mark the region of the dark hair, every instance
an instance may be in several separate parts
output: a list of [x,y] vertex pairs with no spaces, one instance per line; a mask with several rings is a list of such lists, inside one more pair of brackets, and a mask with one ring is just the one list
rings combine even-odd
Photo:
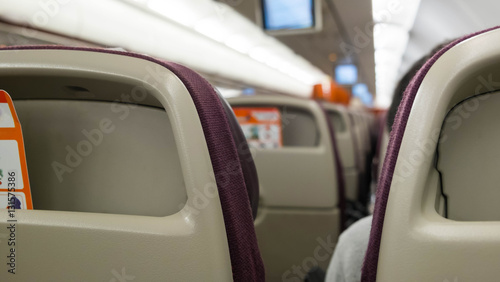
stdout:
[[425,56],[416,61],[412,66],[400,80],[395,88],[392,102],[387,114],[387,125],[390,131],[392,127],[395,117],[404,93],[408,85],[412,79],[420,69],[433,55],[453,41],[454,40],[450,40],[440,44],[435,47]]

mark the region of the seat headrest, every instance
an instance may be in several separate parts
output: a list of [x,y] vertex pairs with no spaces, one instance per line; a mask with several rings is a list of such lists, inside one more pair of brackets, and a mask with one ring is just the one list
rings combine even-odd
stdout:
[[[80,48],[60,46],[15,46],[0,49],[0,52],[4,50],[52,50],[105,53],[111,56],[127,56],[153,62],[175,74],[188,91],[196,109],[203,131],[217,185],[228,242],[233,277],[234,281],[264,281],[264,269],[257,242],[252,216],[255,212],[258,201],[258,190],[255,169],[249,153],[238,152],[237,146],[242,144],[245,148],[245,142],[241,140],[237,128],[233,128],[232,121],[233,116],[228,113],[224,102],[221,102],[220,97],[209,83],[197,73],[179,64],[162,61],[145,55],[107,49],[91,48]],[[256,206],[253,212],[252,206]]]
[[372,282],[376,281],[382,233],[389,194],[393,180],[396,164],[410,114],[413,105],[418,91],[424,79],[431,68],[442,55],[458,44],[466,40],[476,36],[498,28],[494,27],[462,37],[452,42],[433,55],[420,69],[409,83],[403,95],[403,98],[399,106],[391,133],[388,147],[377,189],[375,207],[369,243],[362,270],[362,282]]
[[335,164],[337,179],[338,194],[341,219],[341,230],[345,230],[346,226],[346,217],[345,213],[346,203],[346,191],[344,175],[344,170],[340,156],[336,138],[334,125],[330,118],[328,113],[321,101],[317,101],[324,114],[328,128],[332,145],[333,157]]

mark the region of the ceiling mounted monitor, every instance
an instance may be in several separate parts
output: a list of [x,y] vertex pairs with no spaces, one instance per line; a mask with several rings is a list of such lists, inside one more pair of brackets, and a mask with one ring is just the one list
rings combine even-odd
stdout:
[[364,95],[369,92],[369,90],[366,84],[362,83],[358,83],[354,85],[353,84],[352,90],[352,94],[355,96],[359,96],[359,97]]
[[354,85],[353,84],[352,91],[353,96],[358,98],[362,101],[365,106],[369,107],[373,107],[373,95],[370,93],[368,88],[366,84],[362,83],[358,83]]
[[282,35],[306,33],[318,32],[322,29],[321,6],[321,1],[317,0],[261,0],[261,20],[263,29],[268,33],[272,35]]
[[340,65],[337,65],[335,69],[335,79],[338,84],[345,85],[351,85],[356,83],[358,79],[358,71],[356,65],[350,64],[344,64]]

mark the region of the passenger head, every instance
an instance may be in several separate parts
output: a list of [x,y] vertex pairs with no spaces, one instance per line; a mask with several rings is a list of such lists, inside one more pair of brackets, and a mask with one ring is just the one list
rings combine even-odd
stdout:
[[435,47],[426,55],[414,63],[412,66],[400,80],[397,85],[394,91],[393,100],[387,114],[387,124],[389,131],[392,130],[392,126],[400,103],[403,97],[403,95],[408,85],[412,79],[423,65],[436,53],[453,41],[447,41],[440,44]]

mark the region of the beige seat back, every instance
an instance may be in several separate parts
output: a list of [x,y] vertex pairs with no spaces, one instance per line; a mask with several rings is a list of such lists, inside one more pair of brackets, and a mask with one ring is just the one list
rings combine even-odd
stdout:
[[356,155],[356,149],[353,138],[353,129],[347,109],[342,106],[329,103],[323,104],[327,114],[327,118],[329,118],[335,130],[335,135],[340,156],[343,168],[345,183],[345,192],[346,199],[353,201],[358,201],[359,191],[359,182],[360,172],[357,166]]
[[444,121],[437,152],[437,170],[441,173],[442,189],[442,196],[446,198],[447,217],[452,220],[463,221],[500,221],[500,209],[498,205],[498,199],[500,192],[496,184],[500,182],[500,174],[497,173],[497,169],[500,165],[500,154],[496,152],[500,139],[500,131],[497,127],[500,116],[498,109],[500,105],[500,92],[491,92],[478,95],[461,101],[455,105],[453,109],[449,111]]
[[[226,211],[222,205],[222,176],[216,169],[216,161],[229,163],[233,160],[215,160],[212,154],[221,148],[209,147],[207,123],[202,124],[192,83],[204,91],[205,98],[220,104],[213,89],[193,72],[177,65],[169,69],[162,62],[140,55],[102,50],[27,47],[16,50],[0,50],[0,87],[12,95],[23,128],[34,210],[16,210],[16,276],[1,270],[1,281],[161,281],[231,281],[238,278],[239,269],[228,239]],[[239,195],[246,196],[246,209],[241,207],[238,220],[252,223],[250,207],[244,185],[232,184],[233,202],[240,201]],[[0,227],[5,231],[9,225],[7,211],[0,213]],[[242,259],[254,275],[254,262],[249,254]],[[211,118],[224,120],[227,116],[212,107]],[[0,253],[10,254],[9,245],[2,239]],[[252,227],[244,235],[248,243],[255,237]],[[241,169],[223,178],[241,177]],[[259,254],[256,244],[251,252]],[[232,163],[232,167],[240,168],[238,163]],[[248,247],[238,242],[240,249]],[[212,132],[216,137],[223,134]]]
[[[281,116],[283,147],[276,149],[252,149],[259,176],[261,195],[259,214],[255,222],[258,239],[264,262],[268,281],[285,281],[289,279],[303,279],[308,270],[318,263],[325,270],[334,248],[328,248],[318,251],[319,242],[330,242],[330,246],[334,246],[339,233],[340,221],[339,199],[335,166],[329,130],[322,109],[315,101],[281,96],[253,96],[227,99],[233,108],[243,107],[262,108],[274,107],[280,110]],[[299,274],[292,266],[300,266],[302,270]],[[316,250],[320,255],[315,255]]]
[[496,142],[499,138],[499,130],[495,125],[498,118],[500,79],[500,31],[495,28],[456,40],[433,56],[420,70],[413,79],[406,91],[394,123],[378,191],[371,236],[363,273],[363,281],[497,281],[500,274],[498,259],[500,255],[500,214],[496,199],[499,194],[497,189],[498,175],[495,169],[499,163],[500,156],[496,153]]

